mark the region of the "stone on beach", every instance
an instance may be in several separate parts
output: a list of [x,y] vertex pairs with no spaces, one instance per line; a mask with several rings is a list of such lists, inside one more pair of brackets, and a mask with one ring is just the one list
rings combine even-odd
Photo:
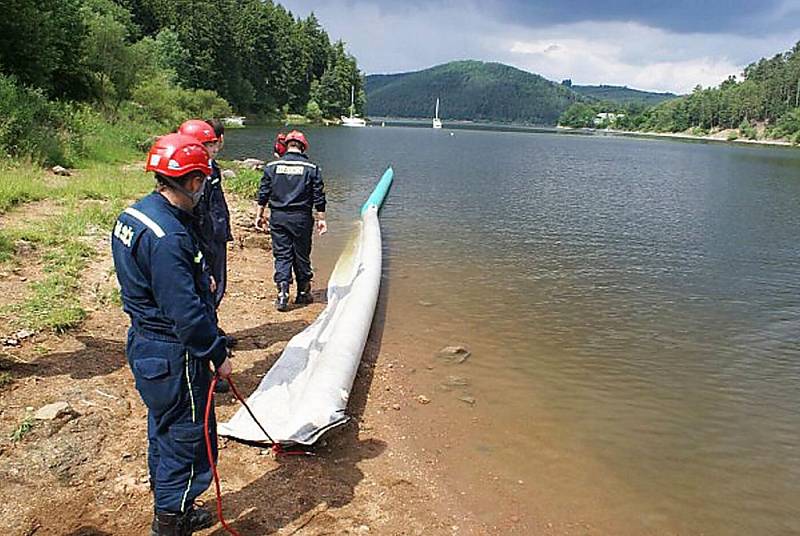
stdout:
[[62,176],[71,176],[71,173],[65,168],[59,165],[57,165],[50,169],[55,175]]
[[244,168],[254,170],[258,170],[263,169],[265,162],[261,160],[254,158],[248,158],[241,161],[236,161],[240,166]]
[[462,364],[471,356],[471,352],[466,347],[458,345],[454,345],[450,346],[443,347],[438,353],[438,356],[449,360],[457,364]]
[[64,415],[74,415],[76,414],[69,404],[68,402],[60,401],[43,406],[34,414],[34,418],[38,420],[54,420]]

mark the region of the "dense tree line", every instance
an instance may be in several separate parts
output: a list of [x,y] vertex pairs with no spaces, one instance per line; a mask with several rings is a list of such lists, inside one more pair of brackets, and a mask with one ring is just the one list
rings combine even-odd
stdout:
[[355,59],[340,41],[333,43],[314,15],[298,19],[281,6],[267,0],[218,0],[211,2],[181,0],[0,0],[0,101],[0,151],[11,156],[27,156],[40,161],[66,161],[81,153],[86,136],[104,127],[103,122],[128,128],[124,136],[145,144],[148,132],[169,130],[190,116],[228,115],[234,112],[278,118],[289,112],[317,117],[335,117],[349,111],[351,85],[357,89],[356,112],[364,107],[363,81]]
[[351,86],[355,86],[360,98],[355,105],[358,112],[363,106],[362,78],[354,57],[348,54],[341,42],[333,43],[313,14],[304,19],[296,18],[280,5],[265,0],[219,0],[212,2],[183,0],[0,0],[0,7],[5,15],[0,21],[0,68],[3,73],[13,75],[24,85],[41,88],[49,97],[82,101],[96,99],[108,106],[129,99],[136,84],[159,75],[156,71],[168,68],[170,81],[184,88],[216,91],[238,111],[269,114],[279,111],[305,114],[309,105],[324,116],[336,116],[349,110]]
[[456,61],[417,72],[388,75],[372,75],[367,78],[367,89],[368,97],[367,112],[372,116],[384,116],[425,118],[433,116],[436,97],[441,99],[440,116],[445,119],[513,122],[535,124],[554,124],[562,112],[572,103],[582,98],[565,86],[551,82],[540,76],[498,63],[486,63],[478,61]]
[[697,134],[726,129],[738,129],[738,134],[750,138],[756,138],[758,125],[766,137],[785,137],[800,143],[800,42],[791,50],[768,59],[764,58],[747,66],[740,77],[732,76],[718,86],[706,88],[698,86],[688,95],[641,110],[624,108],[610,103],[593,104],[590,111],[578,106],[567,110],[560,120],[560,124],[572,126],[592,126],[586,123],[590,115],[601,111],[626,113],[616,127],[637,130],[665,132],[680,132],[690,130]]
[[623,86],[599,85],[595,86],[585,85],[573,85],[571,80],[564,80],[562,83],[577,93],[584,96],[597,101],[606,101],[623,105],[634,104],[656,105],[662,102],[676,98],[675,94],[666,92],[662,93],[645,91],[630,88]]

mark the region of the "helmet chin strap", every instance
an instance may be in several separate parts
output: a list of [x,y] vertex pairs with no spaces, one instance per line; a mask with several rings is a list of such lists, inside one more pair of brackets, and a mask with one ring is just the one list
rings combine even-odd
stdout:
[[[202,197],[205,189],[201,187],[197,192],[193,192],[181,185],[170,177],[161,176],[166,180],[170,186],[189,199],[192,204],[193,209],[197,205]],[[207,177],[204,178],[207,180]]]

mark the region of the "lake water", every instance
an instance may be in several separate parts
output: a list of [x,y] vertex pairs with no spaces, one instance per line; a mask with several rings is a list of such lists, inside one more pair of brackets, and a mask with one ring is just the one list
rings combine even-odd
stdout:
[[[413,347],[420,384],[427,385],[456,419],[479,421],[458,453],[469,467],[473,456],[502,476],[538,482],[536,497],[569,506],[569,512],[599,512],[623,533],[800,534],[800,244],[800,150],[540,132],[375,128],[308,128],[312,158],[322,166],[329,198],[331,235],[315,247],[317,269],[325,279],[348,236],[357,211],[387,164],[395,166],[395,183],[381,214],[386,264],[386,349]],[[225,158],[267,157],[275,129],[249,128],[226,134]],[[445,366],[433,356],[442,345],[465,343],[474,354],[462,365]],[[467,467],[463,477],[481,479]],[[457,399],[475,397],[474,407]]]

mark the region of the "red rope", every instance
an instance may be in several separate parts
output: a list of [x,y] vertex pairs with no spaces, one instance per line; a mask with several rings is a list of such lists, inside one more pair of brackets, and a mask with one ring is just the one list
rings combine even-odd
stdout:
[[222,510],[221,491],[219,477],[213,455],[211,444],[209,426],[210,411],[213,404],[214,390],[218,381],[218,376],[215,374],[212,380],[206,404],[204,422],[204,430],[206,447],[208,459],[212,472],[215,486],[217,515],[223,527],[233,536],[240,536],[236,530],[229,526],[224,518]]
[[[218,518],[224,529],[234,536],[240,536],[238,532],[229,525],[224,518],[222,508],[221,488],[216,463],[215,465],[211,444],[209,424],[211,407],[213,406],[214,392],[220,376],[215,374],[213,378],[210,386],[206,404],[204,419],[204,433],[208,460],[211,468],[215,486],[216,498],[216,506]],[[258,426],[272,445],[272,451],[275,456],[284,455],[313,455],[312,453],[304,451],[294,451],[284,450],[280,443],[275,442],[269,435],[253,413],[237,389],[231,377],[227,379],[235,396],[248,412]],[[214,432],[216,435],[216,428]]]

